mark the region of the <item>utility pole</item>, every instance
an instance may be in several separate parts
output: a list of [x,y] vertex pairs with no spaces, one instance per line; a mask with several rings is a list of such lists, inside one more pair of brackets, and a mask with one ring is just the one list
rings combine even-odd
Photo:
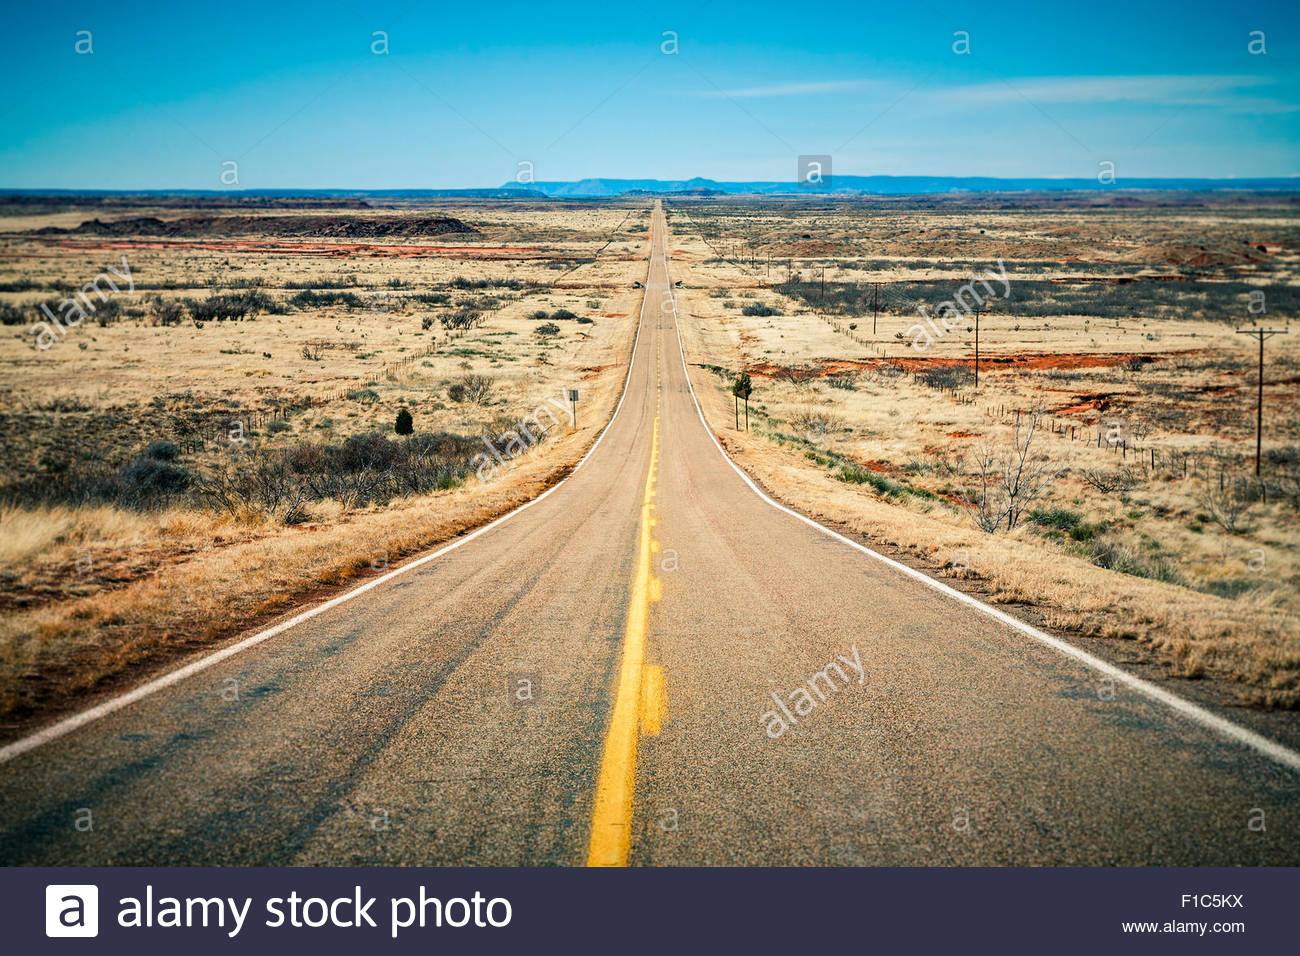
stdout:
[[975,308],[975,348],[974,371],[974,387],[977,391],[979,384],[979,341],[980,317],[981,309]]
[[1277,334],[1288,334],[1289,329],[1275,329],[1252,328],[1236,330],[1238,334],[1256,335],[1259,343],[1258,388],[1257,395],[1257,437],[1255,463],[1255,476],[1260,476],[1260,469],[1262,442],[1262,413],[1264,370],[1264,339]]
[[873,339],[876,334],[878,309],[879,303],[879,281],[874,284],[872,309],[873,307]]
[[825,268],[824,264],[821,268],[820,290],[819,297],[819,301],[824,301],[825,283]]

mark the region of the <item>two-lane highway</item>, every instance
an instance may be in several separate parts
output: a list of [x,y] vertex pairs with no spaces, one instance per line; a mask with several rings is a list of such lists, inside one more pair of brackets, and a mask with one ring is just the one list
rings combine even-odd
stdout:
[[0,765],[0,859],[7,863],[54,864],[879,864],[1016,863],[1247,864],[1300,862],[1300,775],[1280,761],[1100,673],[1094,668],[865,554],[764,501],[725,459],[698,414],[676,326],[691,319],[671,287],[663,213],[657,207],[641,325],[620,409],[588,460],[549,495],[446,554]]

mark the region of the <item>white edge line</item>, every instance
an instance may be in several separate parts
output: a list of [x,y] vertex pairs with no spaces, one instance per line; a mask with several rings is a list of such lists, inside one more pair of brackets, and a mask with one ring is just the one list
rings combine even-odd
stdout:
[[622,392],[613,414],[592,445],[569,474],[542,494],[435,552],[419,558],[284,621],[147,682],[127,692],[73,715],[0,748],[0,765],[166,688],[323,613],[347,602],[392,579],[431,562],[483,535],[542,501],[561,488],[587,462],[616,420],[626,398],[637,354],[647,298],[650,267],[653,257],[652,246],[647,269],[636,333]]
[[723,458],[755,494],[769,505],[905,575],[998,621],[1109,677],[1139,693],[1174,710],[1186,718],[1251,749],[1293,771],[1300,772],[1300,753],[1129,673],[1110,663],[902,563],[873,550],[772,499],[734,462],[721,445],[705,418],[691,381],[682,343],[676,300],[671,279],[667,272],[668,258],[665,250],[665,270],[683,368],[697,413],[706,432]]

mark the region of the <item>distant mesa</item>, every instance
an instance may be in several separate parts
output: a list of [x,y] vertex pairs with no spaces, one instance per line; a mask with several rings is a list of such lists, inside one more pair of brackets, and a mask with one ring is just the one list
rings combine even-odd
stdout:
[[727,194],[724,190],[701,187],[693,187],[684,189],[665,191],[659,191],[644,189],[632,189],[619,194],[628,197],[657,195],[682,196],[718,196]]
[[1114,184],[1102,183],[1097,178],[1025,178],[831,175],[824,184],[803,184],[793,181],[747,181],[725,182],[697,177],[687,180],[625,179],[588,178],[576,181],[550,181],[529,183],[533,190],[551,198],[596,198],[635,195],[758,195],[771,194],[794,195],[931,195],[973,193],[1024,193],[1164,191],[1300,191],[1300,177],[1245,179],[1210,179],[1136,178],[1120,180]]
[[287,215],[283,216],[194,216],[165,220],[154,217],[138,217],[107,221],[94,218],[70,229],[47,227],[34,231],[35,235],[84,235],[110,237],[196,238],[253,235],[264,236],[346,239],[398,239],[478,232],[475,228],[454,217],[414,215],[400,216],[338,216]]

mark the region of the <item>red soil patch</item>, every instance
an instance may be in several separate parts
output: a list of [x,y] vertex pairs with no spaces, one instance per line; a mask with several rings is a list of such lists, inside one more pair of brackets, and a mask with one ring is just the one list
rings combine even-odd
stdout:
[[960,431],[956,431],[951,433],[947,433],[947,437],[960,439],[963,438],[971,438],[980,437],[978,433]]
[[1064,415],[1080,413],[1090,411],[1105,411],[1113,405],[1113,396],[1104,395],[1082,396],[1075,396],[1080,400],[1073,404],[1055,411],[1054,414]]
[[862,462],[862,466],[875,473],[882,474],[895,475],[901,473],[901,468],[884,460],[872,460]]
[[[1182,356],[1201,354],[1205,351],[1197,349],[1162,353],[1034,353],[1011,355],[981,355],[981,370],[1031,370],[1105,368],[1118,366],[1139,358],[1152,363],[1175,355]],[[950,358],[901,357],[857,360],[835,359],[823,361],[815,370],[815,377],[875,369],[890,365],[912,372],[943,368],[974,368],[974,358]],[[773,379],[779,374],[780,366],[766,361],[750,367],[750,373]]]

